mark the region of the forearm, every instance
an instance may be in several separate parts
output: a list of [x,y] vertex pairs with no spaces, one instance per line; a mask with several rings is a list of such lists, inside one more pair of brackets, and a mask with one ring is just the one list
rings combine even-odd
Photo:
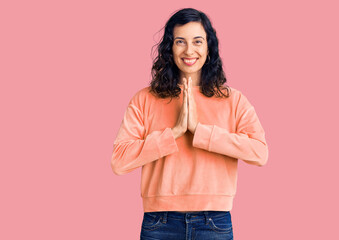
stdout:
[[171,128],[167,128],[162,131],[154,131],[151,133],[143,140],[140,139],[127,141],[128,142],[115,143],[111,162],[112,169],[116,175],[122,175],[127,173],[141,166],[156,160],[172,153],[179,151]]
[[196,130],[193,140],[193,146],[209,151],[229,156],[235,158],[243,160],[248,163],[260,166],[262,166],[266,164],[268,157],[268,148],[263,136],[264,136],[264,132],[260,133],[261,138],[252,138],[246,134],[240,133],[230,133],[228,130],[215,125],[206,125],[199,123]]

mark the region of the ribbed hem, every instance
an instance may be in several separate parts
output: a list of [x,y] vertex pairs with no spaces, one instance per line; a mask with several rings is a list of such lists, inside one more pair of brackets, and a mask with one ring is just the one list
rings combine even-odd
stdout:
[[142,197],[143,203],[144,212],[163,211],[231,211],[233,204],[233,196],[221,195],[180,195],[178,196],[166,196],[146,197]]

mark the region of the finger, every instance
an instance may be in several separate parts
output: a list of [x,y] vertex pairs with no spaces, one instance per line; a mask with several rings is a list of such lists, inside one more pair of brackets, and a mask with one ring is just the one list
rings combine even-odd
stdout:
[[183,105],[184,109],[187,109],[187,90],[184,90],[184,98],[183,102],[184,106]]
[[190,88],[188,86],[186,90],[187,95],[187,99],[189,102],[190,92]]
[[189,97],[192,98],[192,102],[193,100],[193,96],[192,92],[193,86],[192,79],[193,78],[189,77],[189,81],[190,89],[191,90],[190,93]]
[[192,91],[193,88],[193,82],[191,76],[190,78],[190,83],[191,93],[193,90]]
[[189,95],[188,97],[188,88],[186,88],[185,91],[185,97],[184,95],[185,99],[184,98],[185,102],[186,103],[184,103],[186,108],[187,106],[188,108],[189,103],[188,102]]
[[185,91],[185,97],[187,101],[188,99],[188,88],[186,88]]

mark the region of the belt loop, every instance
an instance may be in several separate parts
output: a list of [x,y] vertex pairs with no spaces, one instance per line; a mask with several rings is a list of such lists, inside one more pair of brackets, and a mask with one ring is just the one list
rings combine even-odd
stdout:
[[205,215],[206,225],[208,225],[209,220],[208,211],[203,211]]
[[166,223],[167,221],[167,212],[168,214],[167,210],[165,213],[164,211],[163,217],[163,221],[161,222]]

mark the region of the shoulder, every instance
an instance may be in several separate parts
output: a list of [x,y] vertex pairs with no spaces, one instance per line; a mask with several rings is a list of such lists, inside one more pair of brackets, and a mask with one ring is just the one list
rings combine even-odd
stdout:
[[244,93],[244,91],[231,87],[230,88],[232,92],[233,96],[234,97],[239,99],[240,98],[247,98]]
[[132,97],[140,100],[144,99],[148,99],[154,97],[154,96],[151,92],[151,87],[149,86],[145,86],[147,87],[144,87],[135,92],[134,96]]
[[[249,100],[242,91],[233,87],[229,87],[230,91],[230,94],[229,98],[232,103],[238,110],[242,108],[248,108],[253,107]],[[227,91],[225,90],[224,90],[225,92]]]
[[232,88],[233,94],[233,99],[236,109],[237,112],[246,112],[250,110],[252,111],[254,110],[254,106],[253,105],[247,96],[241,90]]
[[242,92],[239,90],[233,87],[229,86],[226,87],[229,89],[226,89],[226,88],[221,91],[226,95],[229,94],[229,98],[232,102],[236,101],[235,102],[239,100],[241,95],[242,95]]
[[146,97],[146,96],[148,92],[149,87],[144,87],[136,91],[135,92],[133,96],[133,98],[135,98]]
[[132,104],[139,108],[139,109],[143,109],[144,105],[148,103],[154,99],[154,95],[150,92],[150,86],[146,86],[148,87],[144,87],[136,91],[133,95],[130,101],[130,104]]

